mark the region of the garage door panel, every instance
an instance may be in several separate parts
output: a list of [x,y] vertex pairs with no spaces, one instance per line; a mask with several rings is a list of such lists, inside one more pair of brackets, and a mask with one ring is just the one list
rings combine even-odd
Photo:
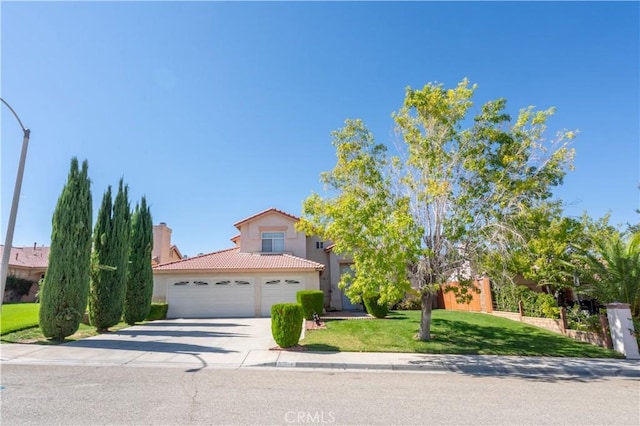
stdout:
[[170,285],[168,291],[169,295],[168,299],[169,307],[168,317],[175,318],[238,317],[255,316],[255,285],[249,280],[222,279],[215,277],[215,278],[191,280],[183,280],[188,284],[178,285]]
[[305,289],[303,279],[295,277],[297,278],[265,279],[263,279],[261,305],[261,316],[270,316],[272,305],[280,303],[296,303],[296,292]]

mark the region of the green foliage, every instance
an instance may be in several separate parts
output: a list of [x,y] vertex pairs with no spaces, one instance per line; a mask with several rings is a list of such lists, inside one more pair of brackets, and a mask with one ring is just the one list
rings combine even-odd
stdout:
[[129,256],[128,276],[124,308],[124,321],[131,325],[144,320],[149,313],[153,290],[153,274],[150,260],[153,246],[153,224],[151,214],[146,202],[144,195],[139,206],[137,204],[131,220],[131,236]]
[[316,194],[311,195],[303,204],[304,215],[297,228],[335,242],[334,251],[352,258],[355,275],[345,274],[341,277],[340,286],[353,303],[358,303],[362,294],[374,291],[379,292],[384,302],[392,302],[400,299],[410,287],[406,266],[416,258],[415,242],[419,235],[419,230],[414,225],[408,210],[408,203],[405,198],[394,195],[389,177],[385,176],[383,168],[389,164],[385,156],[386,146],[375,143],[372,135],[366,128],[361,120],[346,120],[344,128],[332,133],[334,146],[339,159],[333,171],[321,174],[322,182],[336,192],[336,196],[324,199]]
[[303,317],[307,320],[313,319],[313,314],[316,313],[320,316],[322,314],[324,306],[324,292],[320,290],[301,290],[296,293],[296,299],[298,303],[302,306]]
[[[9,275],[7,278],[5,288],[5,292],[11,292],[15,298],[19,299],[23,296],[28,295],[31,288],[36,282],[26,279],[17,277],[14,275]],[[7,299],[5,298],[5,304]]]
[[[326,198],[314,193],[305,200],[299,229],[335,242],[334,252],[352,258],[356,277],[342,276],[341,285],[353,302],[360,294],[380,292],[382,304],[403,298],[412,280],[425,296],[430,295],[455,272],[466,265],[470,266],[472,275],[479,274],[493,252],[492,260],[508,259],[513,245],[525,241],[518,229],[522,213],[546,203],[551,196],[551,188],[560,184],[573,157],[569,144],[575,132],[559,132],[556,139],[546,138],[546,122],[555,110],[536,111],[531,107],[521,110],[514,121],[506,111],[506,99],[496,99],[474,109],[472,99],[476,88],[465,79],[452,89],[430,83],[419,89],[407,88],[403,105],[394,115],[397,134],[403,143],[396,157],[387,158],[385,146],[375,142],[373,136],[360,120],[347,120],[345,127],[332,135],[338,158],[334,169],[320,176],[327,189]],[[418,335],[421,340],[429,340],[429,303]],[[474,110],[479,112],[473,117],[468,112]]]
[[580,291],[590,295],[602,303],[620,302],[631,304],[633,316],[640,317],[640,232],[625,236],[617,232],[610,232],[606,235],[600,234],[593,235],[589,245],[576,248],[577,254],[574,264],[580,279]]
[[377,318],[385,318],[389,311],[389,305],[386,303],[380,301],[380,294],[371,294],[369,295],[364,295],[363,300],[367,313]]
[[283,303],[273,305],[271,309],[271,323],[272,335],[275,341],[280,347],[285,348],[291,347],[297,345],[301,334],[303,317],[302,308],[298,303]]
[[111,196],[111,187],[109,186],[103,197],[94,233],[94,247],[92,259],[91,289],[89,300],[89,316],[91,324],[99,331],[104,331],[120,322],[122,316],[127,280],[130,227],[130,209],[128,199],[128,187],[124,186],[121,178],[118,191],[112,207]]
[[550,294],[544,293],[537,293],[536,302],[536,306],[538,307],[541,317],[556,319],[560,318],[560,309],[557,305],[555,298]]
[[495,301],[499,310],[510,312],[519,312],[518,302],[523,301],[524,316],[552,318],[555,319],[559,318],[560,311],[553,296],[546,293],[534,292],[525,286],[509,284],[505,284],[495,288]]
[[574,305],[574,306],[566,310],[567,324],[570,329],[581,331],[594,332],[599,333],[601,330],[599,315],[592,315],[587,311],[581,310],[579,303]]
[[149,312],[145,319],[149,321],[166,319],[167,314],[168,310],[168,303],[151,303]]
[[49,338],[60,340],[75,333],[85,312],[89,288],[91,245],[92,213],[92,202],[88,172],[88,162],[84,161],[80,170],[77,158],[71,159],[71,166],[67,181],[58,200],[52,219],[52,232],[48,268],[40,294],[40,308],[39,321],[43,335]]
[[415,295],[409,295],[404,299],[393,306],[393,310],[420,310],[422,306],[422,301],[420,297]]

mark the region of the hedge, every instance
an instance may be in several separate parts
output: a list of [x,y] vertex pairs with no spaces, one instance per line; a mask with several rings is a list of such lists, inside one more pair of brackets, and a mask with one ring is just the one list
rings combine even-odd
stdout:
[[151,307],[148,315],[146,316],[145,320],[149,321],[166,319],[167,314],[168,310],[168,303],[151,303]]
[[372,295],[363,296],[364,305],[367,312],[377,318],[385,318],[389,311],[389,308],[387,304],[378,304],[378,302],[380,295],[376,293]]
[[320,290],[301,290],[296,293],[296,298],[297,302],[301,305],[302,309],[303,317],[307,320],[312,320],[314,312],[318,314],[318,316],[322,315],[324,304],[324,292]]
[[271,323],[272,335],[276,343],[282,348],[287,348],[297,345],[301,334],[303,317],[301,304],[293,303],[282,303],[280,304],[274,304],[271,309]]

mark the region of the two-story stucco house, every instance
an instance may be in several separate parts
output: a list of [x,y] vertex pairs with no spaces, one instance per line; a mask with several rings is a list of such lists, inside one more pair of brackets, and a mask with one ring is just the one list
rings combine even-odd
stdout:
[[272,304],[296,301],[296,293],[303,289],[319,289],[325,291],[325,308],[341,309],[353,306],[344,302],[342,292],[337,286],[339,275],[348,269],[348,263],[336,256],[324,242],[296,230],[295,225],[299,218],[279,210],[272,208],[246,218],[234,224],[240,233],[230,239],[236,245],[229,249],[164,263],[154,266],[154,301],[166,301],[169,305],[168,317],[222,317],[269,316]]

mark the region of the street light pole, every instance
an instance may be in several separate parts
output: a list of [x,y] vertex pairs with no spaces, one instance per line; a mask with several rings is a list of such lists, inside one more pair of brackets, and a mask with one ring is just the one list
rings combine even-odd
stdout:
[[23,140],[21,154],[17,174],[12,203],[7,228],[5,243],[3,251],[0,269],[0,311],[4,298],[5,286],[8,273],[8,268],[12,245],[18,206],[22,183],[25,164],[27,151],[30,135],[30,130],[24,127],[21,120],[13,109],[4,99],[0,98],[3,104],[7,106],[17,120],[23,131]]

